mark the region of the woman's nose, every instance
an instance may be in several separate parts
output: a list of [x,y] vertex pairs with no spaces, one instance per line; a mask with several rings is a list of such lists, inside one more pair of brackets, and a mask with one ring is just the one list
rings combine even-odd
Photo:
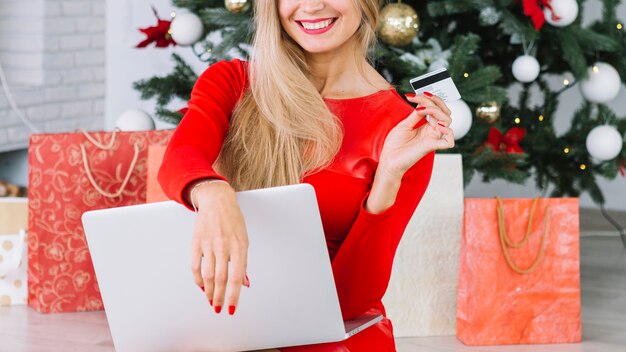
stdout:
[[302,5],[303,10],[307,12],[313,13],[323,9],[324,5],[324,1],[322,0],[303,0]]

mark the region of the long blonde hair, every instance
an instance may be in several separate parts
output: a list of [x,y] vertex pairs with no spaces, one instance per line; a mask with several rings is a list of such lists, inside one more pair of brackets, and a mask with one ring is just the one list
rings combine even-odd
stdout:
[[[252,57],[248,65],[250,88],[246,90],[233,110],[228,134],[216,163],[216,167],[230,182],[237,191],[300,183],[303,177],[329,165],[341,146],[343,131],[341,122],[328,108],[314,85],[307,77],[309,71],[303,50],[282,28],[278,14],[277,0],[254,1],[254,21],[256,28],[253,40]],[[362,14],[361,23],[355,34],[359,50],[355,54],[369,59],[368,51],[376,44],[375,30],[378,23],[380,0],[353,0]],[[360,64],[360,72],[365,72]]]

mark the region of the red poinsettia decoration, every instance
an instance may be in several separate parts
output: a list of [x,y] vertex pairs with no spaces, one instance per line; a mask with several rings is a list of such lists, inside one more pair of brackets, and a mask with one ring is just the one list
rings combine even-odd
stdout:
[[153,6],[152,9],[157,19],[157,25],[152,27],[140,28],[138,29],[148,37],[136,46],[138,48],[142,48],[154,42],[156,47],[164,48],[170,45],[176,45],[175,41],[171,37],[169,32],[171,21],[164,20],[160,19],[156,10]]
[[520,127],[514,127],[510,129],[503,135],[500,130],[493,127],[490,130],[488,138],[485,144],[488,148],[490,148],[494,151],[498,152],[515,153],[524,153],[523,149],[519,145],[519,143],[525,135],[526,133],[525,129]]
[[554,12],[548,0],[522,0],[523,4],[524,14],[529,17],[530,17],[536,30],[539,31],[545,22],[545,16],[543,10],[544,7],[550,10],[552,18],[552,20],[557,21],[560,19]]

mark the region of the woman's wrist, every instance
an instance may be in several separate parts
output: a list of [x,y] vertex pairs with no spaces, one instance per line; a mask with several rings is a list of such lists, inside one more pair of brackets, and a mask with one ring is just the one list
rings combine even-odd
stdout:
[[368,198],[365,204],[365,210],[373,214],[381,213],[391,207],[395,202],[396,198],[404,173],[386,168],[386,166],[379,164],[375,176]]
[[384,156],[386,155],[381,155],[380,161],[379,161],[377,169],[377,174],[380,170],[389,177],[402,179],[405,173],[420,160],[430,152],[426,150],[422,150],[417,154],[418,158],[410,165],[398,165],[391,162]]
[[229,183],[221,179],[215,178],[207,178],[205,179],[201,179],[193,182],[188,186],[186,194],[186,199],[193,209],[197,212],[203,202],[203,200],[207,199],[213,190],[218,189],[232,190]]

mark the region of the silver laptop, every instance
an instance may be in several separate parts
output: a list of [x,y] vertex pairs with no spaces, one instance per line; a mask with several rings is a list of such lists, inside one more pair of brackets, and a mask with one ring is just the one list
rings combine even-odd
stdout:
[[340,341],[380,321],[382,316],[365,316],[345,323],[342,318],[314,189],[309,183],[239,192],[237,198],[244,217],[249,237],[248,272],[252,287],[243,287],[235,315],[215,314],[201,289],[194,284],[190,268],[192,230],[196,214],[172,201],[86,212],[82,219],[114,344],[117,351],[239,351]]

